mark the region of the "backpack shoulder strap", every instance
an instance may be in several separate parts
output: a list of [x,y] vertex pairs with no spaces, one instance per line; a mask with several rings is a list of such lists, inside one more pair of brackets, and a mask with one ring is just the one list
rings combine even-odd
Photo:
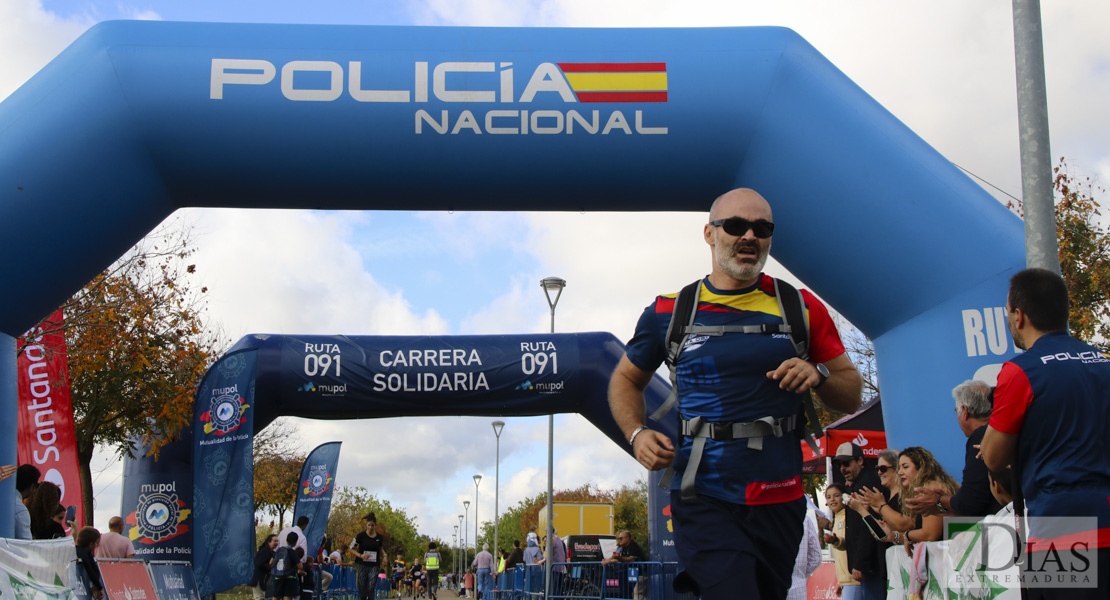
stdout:
[[[809,351],[810,333],[809,320],[804,309],[804,299],[801,292],[785,281],[775,278],[775,286],[776,298],[785,323],[788,327],[790,339],[794,346],[797,356],[809,362]],[[797,432],[806,442],[816,455],[820,454],[815,438],[822,437],[824,433],[820,425],[811,394],[806,392],[802,400],[805,419],[798,419]],[[805,427],[804,422],[808,422],[809,428]]]
[[650,420],[659,421],[673,408],[677,400],[677,360],[683,349],[687,327],[693,324],[696,317],[700,288],[702,281],[699,279],[684,287],[676,296],[670,322],[665,340],[666,352],[665,361],[669,368],[670,375],[671,391],[664,403],[654,412],[649,416]]
[[809,321],[804,308],[804,299],[799,291],[786,281],[775,278],[775,292],[777,301],[785,323],[789,328],[789,335],[794,346],[797,356],[808,361],[809,357],[808,351],[810,339]]

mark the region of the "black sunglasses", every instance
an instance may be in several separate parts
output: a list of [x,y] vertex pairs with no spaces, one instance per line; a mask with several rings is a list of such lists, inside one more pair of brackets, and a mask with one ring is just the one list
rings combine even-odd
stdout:
[[738,217],[730,217],[732,218],[721,219],[710,221],[710,225],[723,228],[725,232],[733,236],[740,237],[747,233],[750,228],[756,237],[762,239],[770,238],[774,230],[774,223],[763,219],[751,221]]
[[880,474],[884,474],[888,471],[893,469],[895,467],[884,465],[879,465],[875,468]]

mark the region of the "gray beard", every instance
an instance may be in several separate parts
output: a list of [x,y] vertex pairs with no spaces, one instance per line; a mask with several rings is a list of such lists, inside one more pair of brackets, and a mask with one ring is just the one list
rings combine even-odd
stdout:
[[718,265],[724,273],[739,281],[746,281],[756,278],[762,271],[768,256],[767,254],[761,254],[755,263],[748,264],[739,262],[736,257],[732,247],[727,247],[719,243],[714,248],[716,261]]

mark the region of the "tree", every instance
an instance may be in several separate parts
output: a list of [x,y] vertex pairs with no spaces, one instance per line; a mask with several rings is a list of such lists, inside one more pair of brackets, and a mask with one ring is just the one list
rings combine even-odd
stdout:
[[1092,184],[1089,177],[1081,178],[1071,173],[1062,157],[1054,170],[1055,210],[1061,272],[1068,288],[1070,301],[1069,326],[1074,337],[1105,350],[1110,349],[1110,234],[1099,222],[1101,208],[1095,193],[1106,193],[1103,189]]
[[[648,543],[647,480],[639,480],[636,484],[622,486],[618,491],[602,490],[589,482],[574,488],[554,491],[555,502],[592,502],[613,504],[614,531],[629,530],[637,541],[643,545]],[[538,529],[539,515],[546,503],[546,492],[531,498],[526,498],[505,511],[500,517],[499,544],[502,549],[510,548],[513,540],[519,540],[523,543],[528,532],[536,531],[541,538],[546,534]],[[486,521],[481,524],[478,544],[490,543],[492,550],[494,529],[492,522]]]
[[255,511],[269,512],[278,518],[278,530],[284,528],[284,513],[292,509],[295,502],[297,487],[306,456],[297,442],[299,434],[293,422],[283,418],[279,418],[254,435],[252,451],[254,470],[254,493]]
[[614,526],[616,531],[628,530],[634,539],[643,547],[649,547],[650,543],[648,524],[649,519],[647,502],[648,484],[646,479],[639,479],[633,484],[623,486],[614,493]]
[[[1101,205],[1096,195],[1105,193],[1104,189],[1093,184],[1089,178],[1076,175],[1070,171],[1065,158],[1061,157],[1054,169],[1054,206],[1061,273],[1069,292],[1069,327],[1074,337],[1104,350],[1110,349],[1110,232],[1099,223]],[[1007,202],[1007,206],[1019,216],[1024,214],[1022,201],[1015,198]]]
[[112,266],[102,272],[62,305],[64,323],[44,322],[39,328],[46,333],[65,330],[78,460],[81,475],[86,519],[91,523],[93,516],[90,464],[96,445],[112,446],[122,455],[131,451],[133,444],[147,448],[154,457],[192,419],[193,393],[218,352],[219,340],[208,328],[201,299],[206,287],[194,293],[189,281],[195,272],[195,266],[186,262],[194,251],[188,228],[160,230],[145,238]]
[[340,548],[346,548],[357,534],[365,530],[363,516],[371,512],[375,513],[379,532],[384,538],[383,552],[389,559],[401,553],[408,562],[420,555],[422,559],[427,543],[422,546],[418,535],[416,518],[408,516],[404,509],[393,507],[388,501],[379,499],[362,487],[343,487],[338,489],[333,497],[330,515],[326,531],[329,538]]
[[274,455],[261,457],[254,465],[254,493],[255,509],[269,512],[278,518],[278,530],[284,529],[284,514],[294,508],[299,480],[306,457],[287,457]]

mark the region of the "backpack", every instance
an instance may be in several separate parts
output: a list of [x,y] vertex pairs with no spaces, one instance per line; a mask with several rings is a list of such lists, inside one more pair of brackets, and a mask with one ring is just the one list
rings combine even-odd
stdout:
[[[740,326],[698,326],[694,324],[698,310],[698,302],[702,280],[698,280],[684,287],[676,297],[665,341],[667,354],[665,360],[669,370],[671,391],[667,399],[649,418],[659,422],[677,403],[677,363],[689,336],[695,334],[717,336],[727,333],[760,334],[784,333],[788,335],[798,357],[809,361],[809,322],[804,309],[804,299],[799,291],[786,282],[774,277],[775,293],[783,323]],[[781,437],[786,431],[793,431],[803,438],[816,454],[820,453],[814,437],[823,435],[811,395],[807,393],[803,397],[801,414],[779,419],[765,418],[749,423],[733,423],[723,428],[699,417],[686,421],[679,416],[679,435],[694,437],[694,443],[689,461],[681,482],[682,499],[692,499],[696,497],[694,481],[701,459],[706,439],[747,439],[750,448],[762,450],[762,438],[770,435]],[[669,466],[658,484],[663,489],[669,488],[674,471]]]
[[271,570],[272,576],[276,578],[281,577],[287,577],[293,574],[296,570],[296,563],[295,556],[292,551],[293,549],[287,546],[281,546],[275,553],[273,566]]

